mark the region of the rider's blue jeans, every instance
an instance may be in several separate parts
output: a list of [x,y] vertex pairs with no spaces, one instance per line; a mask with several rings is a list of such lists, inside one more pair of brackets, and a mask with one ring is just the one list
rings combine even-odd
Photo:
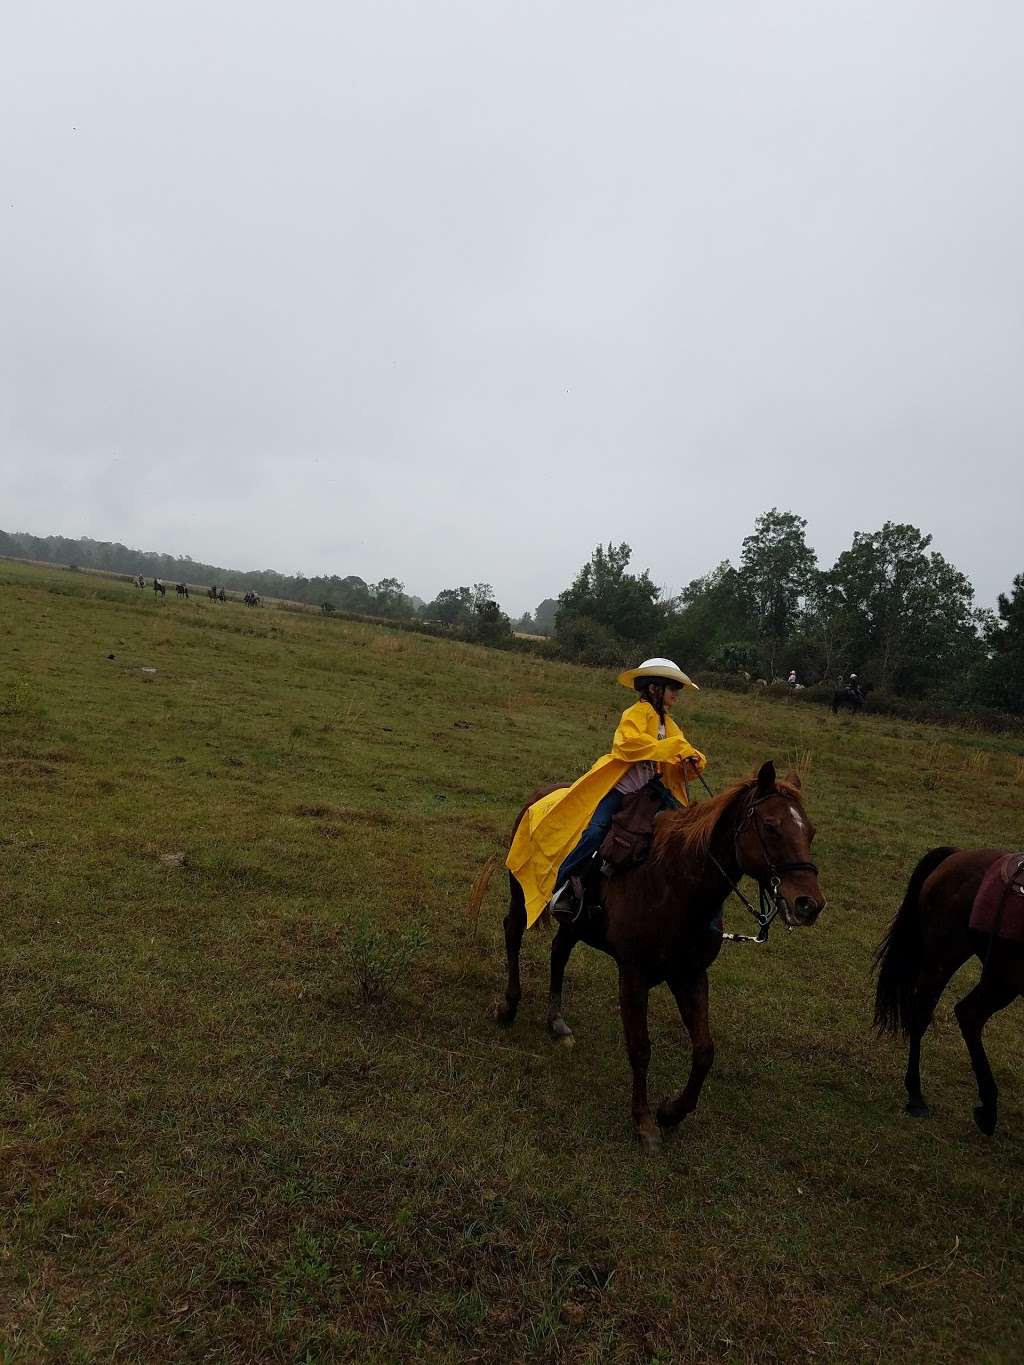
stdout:
[[[598,804],[577,846],[563,862],[558,872],[555,883],[556,891],[573,875],[580,875],[600,846],[615,816],[618,812],[625,798],[624,794],[613,788]],[[661,810],[680,808],[680,802],[657,780],[655,788],[661,792]]]

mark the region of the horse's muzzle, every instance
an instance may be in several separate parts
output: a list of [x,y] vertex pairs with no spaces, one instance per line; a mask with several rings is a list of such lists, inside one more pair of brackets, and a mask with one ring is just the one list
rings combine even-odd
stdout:
[[806,894],[796,895],[792,900],[784,896],[780,898],[780,908],[781,918],[788,928],[807,927],[813,924],[827,905],[827,901],[823,898],[819,900]]
[[814,923],[824,909],[827,903],[824,899],[819,901],[810,896],[802,895],[796,898],[793,904],[792,910],[794,926],[806,927]]

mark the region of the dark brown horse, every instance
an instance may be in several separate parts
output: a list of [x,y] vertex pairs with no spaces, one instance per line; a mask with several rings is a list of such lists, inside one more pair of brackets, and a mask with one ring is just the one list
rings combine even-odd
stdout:
[[[720,915],[731,885],[747,874],[763,887],[788,926],[811,924],[825,906],[809,850],[815,832],[803,809],[796,773],[780,783],[770,761],[753,778],[737,783],[710,801],[659,816],[651,855],[645,864],[600,880],[600,911],[559,926],[552,945],[548,1024],[554,1037],[569,1040],[573,1034],[561,1011],[565,967],[573,949],[580,940],[612,956],[618,964],[620,1009],[633,1079],[632,1114],[635,1134],[644,1148],[653,1149],[661,1142],[660,1129],[673,1129],[696,1107],[700,1091],[713,1062],[714,1048],[708,1022],[708,969],[721,947]],[[691,1070],[684,1089],[658,1108],[656,1122],[648,1103],[647,1076],[651,1049],[647,1023],[649,989],[666,981],[675,998],[692,1044]],[[521,997],[519,958],[526,917],[523,891],[511,875],[510,907],[504,921],[508,974],[504,1001],[496,1012],[499,1023],[513,1023]],[[516,827],[533,801],[555,787],[536,793],[518,817]]]
[[1006,852],[994,849],[961,850],[941,846],[926,853],[913,871],[902,903],[875,957],[878,974],[874,1022],[881,1033],[902,1034],[910,1039],[905,1084],[908,1096],[906,1112],[919,1118],[930,1113],[922,1093],[920,1075],[920,1043],[949,979],[974,955],[983,963],[980,981],[955,1006],[955,1012],[977,1079],[980,1101],[973,1114],[981,1131],[991,1136],[996,1127],[998,1092],[982,1041],[982,1031],[989,1018],[1024,992],[1024,947],[1008,940],[969,929],[971,909],[986,870]]

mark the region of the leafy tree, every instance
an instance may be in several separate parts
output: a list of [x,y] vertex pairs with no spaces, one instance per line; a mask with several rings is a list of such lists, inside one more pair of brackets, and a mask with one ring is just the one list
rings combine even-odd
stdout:
[[480,642],[492,645],[498,645],[511,639],[512,633],[511,624],[506,614],[502,612],[497,602],[491,598],[483,598],[476,603],[474,611],[473,637]]
[[555,623],[559,604],[556,599],[546,598],[538,605],[534,613],[534,628],[537,634],[551,635],[555,634]]
[[822,678],[836,680],[848,671],[855,638],[860,634],[857,614],[852,611],[842,590],[831,571],[816,570],[809,585],[801,624],[800,641],[814,660],[815,670]]
[[449,627],[467,626],[473,618],[473,601],[470,589],[465,586],[443,589],[434,600],[424,607],[423,614],[427,620],[439,621]]
[[408,605],[404,590],[404,584],[395,577],[386,577],[370,587],[373,609],[377,614],[387,617],[399,617],[408,614]]
[[677,599],[658,639],[659,651],[676,660],[685,670],[710,665],[726,668],[758,668],[757,634],[737,570],[726,559],[707,575],[691,581]]
[[527,609],[515,624],[515,629],[525,634],[536,633],[541,633],[536,630],[535,622],[531,614]]
[[795,633],[800,613],[801,598],[806,594],[816,565],[815,553],[805,542],[806,520],[793,513],[773,508],[756,519],[753,533],[744,539],[739,574],[742,591],[748,602],[759,635],[768,648],[771,671],[775,674],[775,657],[783,643]]
[[973,607],[973,588],[964,575],[935,551],[928,553],[932,538],[911,525],[886,522],[879,532],[855,533],[851,548],[841,553],[823,585],[834,620],[842,621],[847,640],[847,657],[860,672],[871,671],[878,686],[912,694],[948,689],[955,677],[970,669],[979,657],[978,614]]
[[584,619],[596,623],[618,640],[630,646],[653,641],[665,617],[665,609],[659,601],[659,591],[646,570],[640,574],[629,573],[627,569],[632,553],[628,544],[597,545],[589,562],[582,567],[572,585],[560,595],[555,634],[564,645],[567,638],[566,621]]
[[369,587],[365,580],[356,575],[348,575],[340,580],[338,587],[338,595],[340,603],[343,609],[355,612],[369,612],[371,604],[371,596]]
[[1010,596],[1000,594],[998,600],[998,616],[989,620],[985,634],[989,654],[978,670],[976,691],[978,699],[986,704],[1017,713],[1024,713],[1024,573],[1014,577]]

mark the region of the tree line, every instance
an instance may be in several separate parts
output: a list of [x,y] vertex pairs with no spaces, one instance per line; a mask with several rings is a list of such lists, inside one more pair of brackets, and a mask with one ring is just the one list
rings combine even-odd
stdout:
[[726,560],[707,574],[691,581],[677,598],[665,598],[647,572],[630,572],[631,549],[627,544],[599,546],[559,599],[553,635],[563,654],[583,662],[614,664],[644,652],[677,658],[684,668],[745,672],[773,681],[795,669],[802,683],[834,683],[852,671],[884,692],[910,699],[939,699],[956,706],[982,706],[1024,714],[1024,575],[1018,575],[994,612],[977,608],[970,580],[931,546],[931,537],[910,524],[887,522],[877,531],[857,533],[832,566],[823,569],[805,538],[806,519],[774,507],[757,518],[752,533],[743,540],[738,565]]
[[274,570],[234,570],[197,561],[187,557],[135,550],[120,543],[52,536],[40,537],[28,534],[0,531],[0,555],[134,576],[138,573],[171,581],[207,585],[213,584],[241,592],[252,590],[264,597],[273,597],[317,606],[327,615],[343,613],[396,621],[424,621],[464,638],[497,645],[512,640],[512,626],[496,601],[493,587],[485,583],[443,590],[431,604],[407,592],[401,579],[389,576],[372,583],[357,575],[286,575]]
[[737,565],[727,559],[672,598],[664,596],[647,571],[632,572],[629,544],[598,545],[567,588],[512,624],[487,582],[444,588],[430,603],[410,594],[395,576],[371,583],[356,575],[284,575],[274,570],[240,571],[86,538],[42,537],[0,531],[0,555],[226,587],[319,606],[325,614],[346,613],[425,625],[460,638],[506,647],[516,645],[515,633],[550,637],[544,650],[575,662],[603,665],[625,664],[642,655],[667,654],[689,671],[710,670],[775,679],[794,669],[803,683],[835,682],[852,671],[892,696],[1024,714],[1024,574],[1018,575],[994,612],[977,608],[970,580],[931,546],[931,537],[910,524],[887,522],[877,531],[859,532],[830,568],[822,567],[805,537],[806,519],[774,507],[760,516],[741,545]]

